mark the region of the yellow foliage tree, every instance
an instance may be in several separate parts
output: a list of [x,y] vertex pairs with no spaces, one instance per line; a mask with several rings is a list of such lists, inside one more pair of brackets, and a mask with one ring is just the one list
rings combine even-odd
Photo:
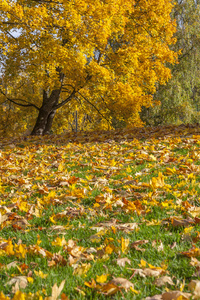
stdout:
[[[70,103],[70,110],[76,105],[92,115],[100,115],[99,119],[111,124],[116,120],[123,120],[128,124],[137,126],[143,124],[138,116],[142,106],[150,106],[153,100],[152,96],[155,92],[157,83],[164,84],[170,77],[170,70],[166,67],[166,63],[176,63],[177,55],[168,47],[176,40],[172,37],[176,29],[175,23],[170,17],[172,6],[172,0],[32,0],[1,0],[1,9],[0,33],[1,45],[0,54],[2,63],[1,98],[2,105],[7,109],[8,103],[12,103],[12,109],[15,113],[15,105],[23,109],[23,118],[32,122],[32,117],[38,113],[32,132],[33,135],[49,134],[56,111],[62,108],[63,114],[65,111],[64,106]],[[25,115],[28,107],[27,115],[31,113],[29,118]]]

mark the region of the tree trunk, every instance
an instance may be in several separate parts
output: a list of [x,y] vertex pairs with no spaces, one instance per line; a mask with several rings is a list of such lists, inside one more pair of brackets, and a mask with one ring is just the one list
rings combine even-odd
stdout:
[[34,127],[31,133],[31,135],[42,135],[49,134],[51,129],[56,110],[55,108],[58,103],[60,95],[60,90],[53,90],[50,96],[48,98],[46,90],[43,93],[43,103],[39,111],[39,113]]
[[50,132],[53,122],[54,117],[56,113],[56,110],[53,110],[48,116],[46,125],[45,129],[43,133],[44,135],[49,134],[50,134]]

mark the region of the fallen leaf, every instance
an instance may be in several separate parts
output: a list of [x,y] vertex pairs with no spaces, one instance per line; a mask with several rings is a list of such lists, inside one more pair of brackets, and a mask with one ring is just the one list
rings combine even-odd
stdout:
[[0,224],[1,224],[8,219],[8,215],[4,214],[3,216],[0,211]]
[[200,269],[200,261],[195,258],[196,257],[191,257],[191,260],[190,265],[195,267],[199,269]]
[[88,263],[84,263],[80,265],[75,266],[77,265],[74,265],[74,270],[73,275],[77,275],[81,276],[86,274],[91,267],[91,264],[90,263],[86,264]]
[[173,281],[172,281],[171,277],[167,276],[163,276],[161,277],[156,279],[154,283],[155,285],[159,286],[159,287],[167,284],[168,283],[170,285],[174,285]]
[[124,239],[122,236],[121,238],[121,247],[122,253],[125,253],[127,251],[129,244],[130,240],[128,239]]
[[200,281],[198,280],[192,280],[188,285],[189,291],[190,289],[193,293],[193,299],[200,299]]
[[134,269],[134,272],[132,276],[130,277],[137,275],[137,274],[141,276],[142,277],[152,276],[153,277],[157,277],[164,273],[166,271],[160,268],[161,269],[157,268],[159,269],[144,268],[146,269]]
[[181,220],[173,218],[171,219],[171,223],[174,227],[187,226],[185,227],[190,226],[193,224],[195,224],[194,220],[190,218],[186,219],[181,219]]
[[117,264],[122,267],[125,267],[125,265],[127,262],[130,266],[131,263],[131,260],[127,258],[118,258],[117,260]]
[[113,283],[110,282],[106,284],[99,289],[102,294],[103,292],[103,294],[108,296],[112,295],[116,293],[120,290],[118,286]]
[[191,294],[189,293],[184,293],[180,291],[173,291],[169,292],[166,292],[162,294],[162,300],[189,300],[191,296]]
[[200,256],[200,248],[197,248],[194,244],[193,247],[187,251],[179,253],[181,254],[188,257],[196,257]]
[[99,276],[97,274],[96,278],[96,282],[101,283],[105,283],[106,282],[109,275],[110,274],[103,274]]
[[22,288],[26,288],[26,287],[28,283],[27,277],[25,276],[17,276],[11,279],[11,280],[7,282],[7,285],[16,285],[12,288],[12,292],[15,293],[20,289]]
[[142,249],[137,246],[140,245],[145,244],[149,242],[149,240],[139,240],[134,242],[129,246],[131,247],[138,251],[144,252],[145,250],[146,249]]
[[133,289],[134,287],[133,283],[128,280],[124,278],[118,277],[119,278],[114,278],[109,282],[116,285],[120,288],[124,288],[127,292],[128,288],[129,290],[131,286]]
[[61,247],[67,244],[66,240],[65,239],[63,235],[62,238],[58,237],[55,239],[56,240],[52,242],[52,245],[55,246],[60,246]]
[[162,295],[153,295],[155,296],[145,298],[145,300],[162,300],[162,298],[163,300]]
[[41,270],[38,271],[34,270],[35,275],[39,277],[44,279],[45,278],[49,275],[48,274],[44,274]]
[[13,268],[17,267],[17,263],[19,262],[16,261],[14,261],[4,266],[4,268],[9,269],[13,267]]
[[53,267],[51,266],[60,265],[65,266],[67,265],[67,261],[66,260],[62,255],[58,254],[54,254],[52,257],[52,260],[50,261],[48,261],[48,266]]
[[52,295],[51,297],[47,297],[47,300],[57,300],[60,295],[60,294],[63,289],[65,284],[65,280],[63,280],[58,288],[57,283],[54,284],[52,288]]

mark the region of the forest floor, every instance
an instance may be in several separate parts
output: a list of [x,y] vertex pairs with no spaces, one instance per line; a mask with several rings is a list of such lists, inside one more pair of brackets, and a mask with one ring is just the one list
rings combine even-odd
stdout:
[[12,139],[0,139],[0,300],[37,299],[41,300],[72,299],[133,299],[160,300],[200,299],[200,125],[182,125],[95,132],[68,133],[46,137],[27,137]]

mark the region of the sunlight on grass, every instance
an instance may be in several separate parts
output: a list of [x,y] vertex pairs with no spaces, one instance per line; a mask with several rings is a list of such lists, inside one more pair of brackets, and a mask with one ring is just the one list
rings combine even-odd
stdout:
[[[184,128],[175,130],[181,137],[174,135],[171,127],[156,131],[148,129],[142,133],[142,141],[138,131],[107,132],[102,142],[101,133],[90,133],[90,143],[84,143],[84,135],[69,134],[47,138],[29,138],[24,141],[11,141],[5,140],[1,141],[0,160],[1,182],[0,180],[0,292],[0,299],[105,299],[109,296],[113,299],[187,299],[200,297],[199,287],[200,253],[200,204],[199,183],[200,137],[196,128],[191,128],[184,137]],[[156,294],[158,298],[151,298]]]

